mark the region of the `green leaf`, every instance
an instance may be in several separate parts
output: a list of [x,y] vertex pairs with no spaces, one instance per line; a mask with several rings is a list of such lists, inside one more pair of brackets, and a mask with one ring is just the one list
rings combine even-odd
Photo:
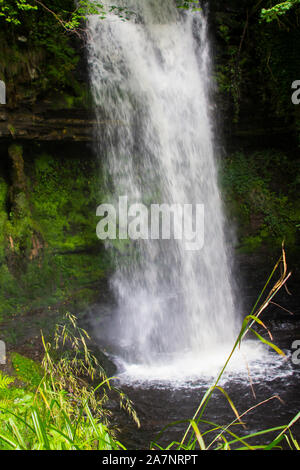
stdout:
[[272,343],[264,338],[260,335],[254,330],[251,328],[250,327],[250,331],[252,331],[257,337],[261,342],[269,346],[273,349],[280,355],[285,357],[286,355],[282,350]]

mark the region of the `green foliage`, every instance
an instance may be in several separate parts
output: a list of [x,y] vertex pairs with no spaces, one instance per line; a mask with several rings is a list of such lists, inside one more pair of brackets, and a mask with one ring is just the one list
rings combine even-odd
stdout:
[[291,103],[291,84],[298,75],[300,65],[300,61],[298,52],[300,43],[300,32],[298,28],[292,28],[288,31],[282,29],[274,31],[275,27],[271,25],[262,31],[257,33],[257,39],[258,43],[257,52],[257,58],[261,65],[258,71],[260,84],[259,95],[262,103],[266,104],[271,97],[270,109],[278,116],[286,117],[286,121],[295,122],[294,107]]
[[44,154],[35,159],[35,183],[32,194],[32,200],[34,216],[39,222],[40,228],[50,247],[65,251],[78,249],[97,244],[95,229],[97,221],[95,213],[98,202],[102,200],[101,185],[97,177],[97,168],[94,162],[90,162],[89,166],[81,159],[66,159],[62,166],[60,160]]
[[[83,23],[89,15],[98,15],[100,19],[105,19],[108,13],[112,12],[116,14],[123,20],[129,20],[131,16],[136,13],[124,6],[109,5],[98,2],[92,2],[88,0],[79,0],[76,4],[72,1],[58,1],[60,2],[50,1],[42,2],[34,0],[0,0],[0,15],[6,22],[15,26],[21,25],[22,19],[24,12],[36,13],[38,11],[46,11],[50,17],[52,16],[63,29],[69,32],[79,31]],[[200,11],[199,2],[195,0],[176,0],[177,7],[181,9],[192,9],[192,11]]]
[[[83,159],[78,155],[71,158],[55,157],[43,153],[38,147],[33,150],[33,159],[19,173],[19,177],[13,176],[14,185],[9,187],[7,181],[0,177],[0,316],[12,315],[27,310],[46,308],[59,304],[66,299],[73,302],[77,308],[84,308],[97,294],[94,284],[101,279],[110,265],[108,255],[101,250],[101,246],[96,234],[96,227],[98,220],[95,214],[96,208],[104,198],[99,177],[99,170],[95,160]],[[22,160],[19,160],[19,169],[22,168]]]
[[238,52],[238,46],[229,44],[230,39],[229,32],[229,28],[222,24],[219,29],[220,34],[228,44],[227,47],[227,58],[226,63],[217,65],[216,70],[216,78],[220,92],[223,93],[230,94],[233,100],[234,110],[233,122],[238,122],[240,107],[241,90],[240,89],[242,81],[242,68],[248,60],[244,58],[237,60]]
[[191,9],[194,12],[201,11],[202,9],[199,4],[199,1],[191,0],[176,0],[176,2],[177,8],[187,10]]
[[71,90],[75,88],[77,84],[74,78],[73,73],[78,61],[78,57],[73,46],[70,42],[68,35],[64,34],[65,30],[54,11],[60,12],[62,16],[67,15],[68,10],[75,8],[72,0],[61,1],[55,0],[46,2],[26,1],[5,0],[2,5],[2,17],[0,14],[0,24],[2,23],[0,38],[1,43],[0,60],[0,77],[5,80],[7,88],[8,106],[14,106],[14,101],[20,99],[33,101],[46,92],[53,93],[66,89]]
[[232,116],[232,122],[237,123],[241,117],[245,119],[247,113],[254,113],[254,118],[261,115],[271,119],[277,116],[284,119],[283,126],[286,122],[297,131],[295,116],[295,108],[291,103],[291,85],[298,75],[300,61],[298,52],[300,47],[299,8],[292,8],[274,22],[261,21],[261,10],[263,6],[266,10],[274,4],[266,0],[254,4],[249,1],[244,2],[232,9],[230,13],[221,8],[216,16],[219,45],[216,72],[216,79],[223,99],[230,108],[227,114]]
[[[3,426],[6,426],[7,421],[7,417],[5,413],[2,412],[5,410],[21,410],[30,404],[34,398],[34,396],[31,392],[26,390],[22,388],[15,388],[10,385],[15,382],[15,377],[10,376],[3,374],[0,370],[0,433]],[[4,448],[3,447],[2,443],[0,443],[0,449]]]
[[133,12],[125,7],[121,7],[112,5],[108,5],[97,2],[92,2],[88,0],[80,0],[77,2],[70,0],[61,1],[50,0],[45,2],[34,0],[0,0],[0,15],[6,22],[15,26],[21,25],[24,16],[24,12],[36,13],[38,16],[41,12],[45,12],[49,17],[49,22],[52,17],[63,30],[70,32],[78,31],[82,24],[89,15],[98,15],[102,20],[106,17],[108,12],[114,12],[122,19],[129,19]]
[[11,358],[12,364],[17,376],[20,380],[24,381],[34,387],[37,387],[40,383],[43,377],[42,368],[34,361],[15,352],[11,354]]
[[[75,316],[67,314],[64,323],[57,325],[52,343],[46,343],[42,336],[45,352],[42,367],[42,377],[39,376],[39,384],[31,379],[34,374],[41,370],[40,366],[22,356],[15,354],[13,360],[23,379],[29,375],[34,386],[34,393],[26,389],[6,389],[2,395],[0,389],[0,448],[15,450],[108,450],[124,448],[115,438],[113,432],[109,427],[110,413],[104,408],[108,398],[107,392],[112,388],[109,380],[95,357],[91,353],[87,346],[88,336],[84,330],[78,327]],[[120,405],[139,423],[130,402],[124,394],[115,389],[115,393],[119,393]],[[95,381],[99,381],[97,386],[91,385]],[[7,377],[6,382],[11,380]]]
[[7,390],[9,385],[14,382],[15,379],[12,377],[5,375],[1,370],[0,373],[0,390]]
[[97,295],[95,284],[104,276],[108,266],[109,260],[99,251],[88,253],[60,254],[55,255],[49,250],[45,250],[39,258],[28,262],[26,267],[14,268],[15,274],[11,272],[5,263],[0,268],[0,319],[27,311],[38,310],[42,308],[47,309],[67,301],[79,309],[84,309],[88,303],[93,301]]
[[249,62],[248,55],[243,52],[241,47],[244,35],[243,24],[244,18],[240,18],[239,11],[234,14],[228,15],[225,13],[217,16],[217,34],[222,46],[221,52],[218,58],[216,68],[216,79],[219,90],[223,95],[230,96],[233,108],[233,115],[232,119],[234,123],[238,122],[240,111],[241,98],[245,79],[245,74],[249,68]]
[[267,22],[268,23],[272,22],[272,21],[276,20],[278,21],[280,16],[285,15],[290,10],[300,4],[300,0],[288,0],[290,1],[286,1],[279,3],[278,3],[270,8],[266,9],[264,7],[261,11],[261,18]]
[[241,247],[247,251],[252,251],[258,248],[263,242],[272,246],[278,246],[283,238],[291,248],[296,245],[297,227],[300,217],[300,206],[297,198],[298,184],[295,180],[295,176],[298,172],[298,163],[290,161],[284,154],[268,151],[246,155],[242,153],[235,154],[225,161],[221,177],[227,203],[230,211],[230,215],[236,219],[239,227],[239,235]]
[[30,3],[25,0],[0,0],[0,16],[8,23],[15,25],[21,25],[21,13],[27,11],[37,10],[37,5],[33,5],[32,2]]

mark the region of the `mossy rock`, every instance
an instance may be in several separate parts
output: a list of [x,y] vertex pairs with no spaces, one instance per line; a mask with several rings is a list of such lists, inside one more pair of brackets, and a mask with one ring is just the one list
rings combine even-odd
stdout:
[[230,156],[225,160],[221,173],[221,178],[226,204],[230,218],[234,220],[238,228],[239,250],[250,253],[260,249],[262,245],[277,252],[280,248],[284,239],[287,247],[292,250],[297,245],[298,231],[298,226],[300,219],[300,208],[298,195],[299,185],[298,161],[289,160],[286,155],[278,151],[265,150],[253,152],[248,154],[240,152]]
[[65,146],[55,155],[56,147],[46,153],[38,144],[22,150],[19,146],[10,146],[10,154],[23,155],[22,179],[26,187],[9,180],[0,174],[0,230],[0,280],[0,318],[28,311],[58,305],[67,300],[69,304],[73,301],[76,309],[83,309],[96,299],[97,293],[95,285],[107,272],[111,267],[110,259],[96,235],[96,227],[98,220],[96,216],[96,208],[105,198],[101,182],[101,176],[97,161],[88,155],[82,158],[82,150],[72,149],[72,155],[65,159]]
[[12,364],[18,378],[33,387],[37,387],[40,383],[43,377],[43,370],[41,366],[33,360],[21,355],[21,354],[14,352],[11,355]]

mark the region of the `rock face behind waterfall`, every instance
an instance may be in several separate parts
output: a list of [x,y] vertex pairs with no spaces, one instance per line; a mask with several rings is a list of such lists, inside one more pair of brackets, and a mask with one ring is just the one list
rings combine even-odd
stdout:
[[[31,140],[59,142],[91,142],[93,135],[93,128],[95,124],[92,113],[86,109],[67,109],[53,110],[52,103],[46,102],[34,106],[29,109],[25,108],[9,109],[0,109],[0,138],[5,139],[16,139],[29,141]],[[62,106],[61,101],[58,105]]]

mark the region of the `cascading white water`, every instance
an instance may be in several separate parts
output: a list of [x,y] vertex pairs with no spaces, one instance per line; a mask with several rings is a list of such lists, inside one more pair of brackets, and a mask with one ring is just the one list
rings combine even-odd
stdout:
[[218,185],[209,108],[210,56],[205,13],[180,13],[173,0],[126,0],[126,6],[138,14],[128,22],[111,13],[104,22],[93,15],[88,19],[89,39],[88,53],[91,83],[98,123],[97,130],[98,153],[106,159],[112,195],[108,202],[116,203],[119,196],[128,196],[129,203],[141,202],[147,205],[154,203],[204,204],[205,216],[205,246],[199,251],[187,251],[182,240],[140,240],[136,242],[119,242],[120,249],[116,256],[116,270],[111,281],[118,303],[113,329],[119,355],[127,365],[134,364],[165,366],[180,360],[183,368],[185,355],[201,358],[225,344],[231,344],[236,334],[236,317],[229,264],[224,232],[224,219]]

